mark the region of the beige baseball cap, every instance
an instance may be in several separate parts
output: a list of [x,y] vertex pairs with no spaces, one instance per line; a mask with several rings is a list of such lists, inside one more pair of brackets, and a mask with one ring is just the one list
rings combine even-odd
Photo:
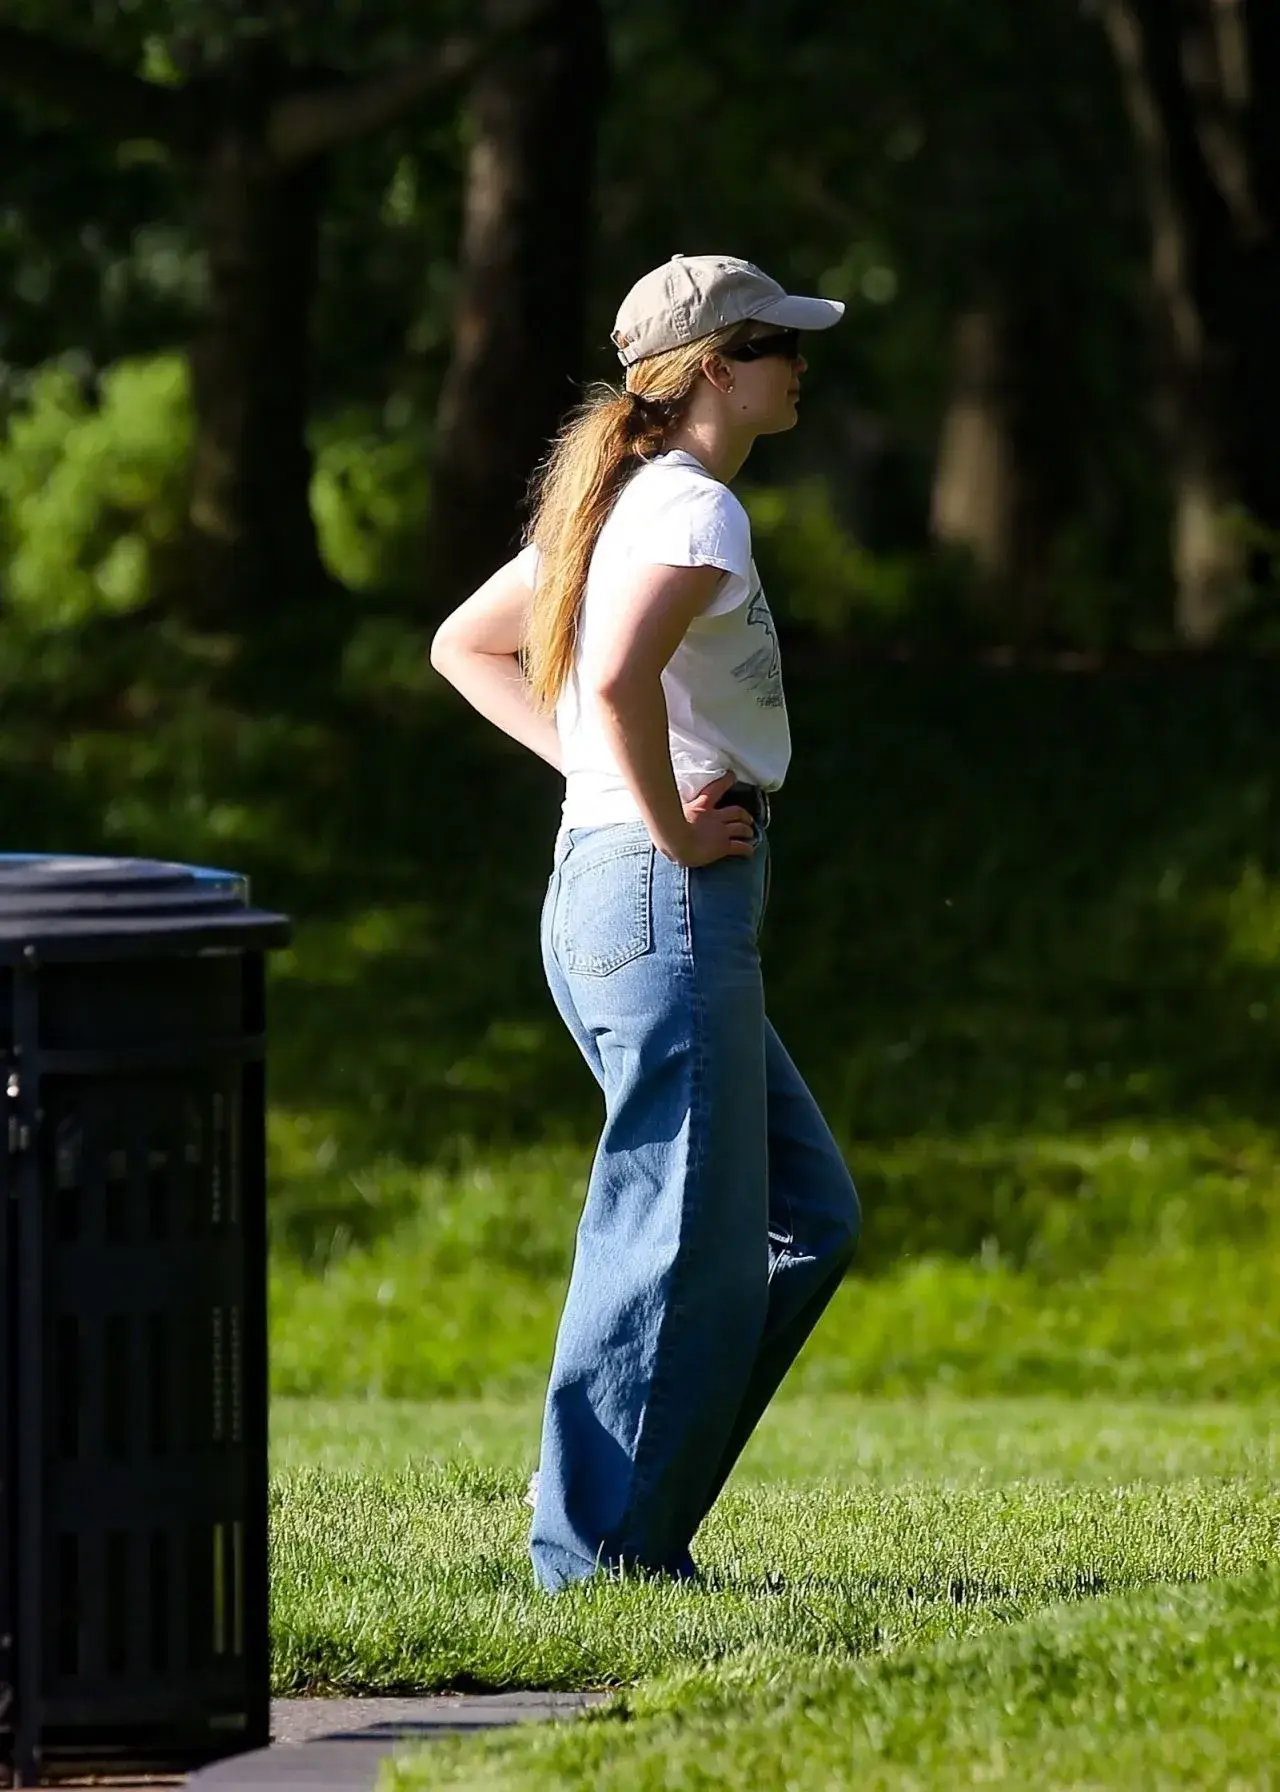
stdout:
[[823,330],[840,321],[846,307],[840,302],[814,297],[792,296],[754,264],[730,256],[674,254],[667,262],[643,276],[632,288],[620,306],[611,337],[624,367],[648,356],[684,345],[721,328],[751,320],[807,331]]

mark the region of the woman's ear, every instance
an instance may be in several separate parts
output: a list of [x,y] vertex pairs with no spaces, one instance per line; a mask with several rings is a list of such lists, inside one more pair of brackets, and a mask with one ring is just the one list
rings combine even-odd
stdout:
[[720,355],[712,353],[701,362],[702,372],[716,390],[726,395],[733,390],[733,375],[729,365]]

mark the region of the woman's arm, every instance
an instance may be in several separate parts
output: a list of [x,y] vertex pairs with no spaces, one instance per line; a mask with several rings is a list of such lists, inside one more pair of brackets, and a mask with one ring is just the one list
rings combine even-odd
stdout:
[[532,592],[524,575],[513,558],[445,619],[434,635],[430,652],[431,663],[486,720],[560,770],[560,745],[554,719],[535,713],[517,656]]
[[699,866],[726,856],[750,856],[754,848],[750,815],[739,807],[716,810],[713,804],[734,781],[731,770],[706,788],[686,807],[680,797],[670,756],[669,718],[660,676],[694,619],[705,609],[724,575],[719,567],[646,565],[620,596],[614,615],[609,646],[591,681],[606,739],[659,851],[679,863]]

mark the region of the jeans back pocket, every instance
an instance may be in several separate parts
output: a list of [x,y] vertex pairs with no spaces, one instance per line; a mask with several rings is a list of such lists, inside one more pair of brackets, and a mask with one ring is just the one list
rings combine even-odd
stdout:
[[654,849],[651,842],[632,840],[605,851],[587,851],[577,865],[572,853],[563,865],[554,940],[562,967],[568,974],[607,977],[652,949],[652,874]]

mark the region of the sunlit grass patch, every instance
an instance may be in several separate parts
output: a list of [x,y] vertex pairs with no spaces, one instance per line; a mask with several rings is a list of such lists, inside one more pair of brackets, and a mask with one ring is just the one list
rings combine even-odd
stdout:
[[399,1789],[465,1787],[475,1792],[529,1792],[548,1787],[625,1792],[751,1787],[766,1792],[854,1785],[876,1792],[946,1792],[964,1786],[1067,1788],[1216,1787],[1261,1792],[1275,1786],[1280,1755],[1280,1572],[1274,1566],[1241,1579],[1206,1585],[1151,1588],[1114,1598],[1052,1607],[1013,1627],[990,1628],[966,1638],[914,1644],[889,1657],[806,1663],[762,1653],[719,1666],[692,1669],[621,1697],[585,1720],[500,1738],[444,1742],[387,1768],[382,1784]]
[[697,1587],[594,1581],[551,1599],[535,1590],[526,1556],[525,1478],[536,1452],[533,1406],[514,1409],[504,1438],[495,1407],[430,1418],[392,1403],[353,1427],[349,1468],[339,1467],[341,1414],[282,1416],[273,1486],[274,1656],[277,1687],[364,1690],[455,1685],[566,1687],[615,1684],[759,1650],[812,1659],[856,1656],[1017,1620],[1060,1598],[1092,1598],[1145,1584],[1242,1574],[1276,1552],[1280,1496],[1266,1474],[1275,1443],[1259,1415],[1195,1413],[1185,1424],[1146,1408],[1024,1406],[1010,1414],[994,1403],[916,1407],[834,1401],[784,1408],[762,1433],[694,1543],[705,1584]]
[[[893,1489],[909,1481],[962,1489],[1041,1479],[1059,1485],[1235,1480],[1280,1483],[1280,1417],[1272,1405],[1007,1398],[868,1399],[841,1395],[801,1396],[783,1392],[768,1409],[735,1470],[734,1484],[835,1484]],[[276,1400],[272,1407],[272,1463],[277,1471],[312,1468],[374,1473],[472,1462],[493,1472],[524,1473],[536,1459],[541,1411],[539,1398],[517,1402],[495,1398],[470,1401]]]
[[[1075,1193],[1039,1193],[1035,1140],[1020,1148],[1024,1164],[1007,1251],[994,1230],[970,1251],[902,1252],[873,1274],[860,1261],[824,1317],[794,1373],[801,1389],[905,1395],[931,1389],[971,1395],[1050,1392],[1263,1399],[1280,1381],[1280,1314],[1272,1295],[1280,1275],[1280,1220],[1273,1191],[1274,1169],[1261,1142],[1219,1146],[1215,1157],[1192,1142],[1128,1134],[1044,1150],[1050,1170],[1084,1178]],[[282,1243],[272,1264],[273,1378],[278,1394],[446,1398],[529,1393],[541,1385],[549,1362],[587,1171],[587,1155],[568,1146],[548,1146],[448,1169],[413,1170],[403,1163],[321,1164],[308,1186],[304,1222],[314,1243],[306,1261]],[[1001,1142],[968,1153],[965,1174],[990,1203],[1013,1147]],[[897,1172],[891,1157],[868,1146],[863,1161],[880,1166],[882,1189]],[[866,1255],[876,1252],[877,1206],[866,1196]],[[912,1182],[927,1175],[924,1146],[910,1154]],[[944,1148],[937,1148],[939,1175],[956,1177]],[[288,1204],[275,1223],[285,1239],[292,1223]],[[987,1222],[979,1209],[967,1223],[976,1235]],[[1135,1136],[1150,1148],[1131,1156]]]

